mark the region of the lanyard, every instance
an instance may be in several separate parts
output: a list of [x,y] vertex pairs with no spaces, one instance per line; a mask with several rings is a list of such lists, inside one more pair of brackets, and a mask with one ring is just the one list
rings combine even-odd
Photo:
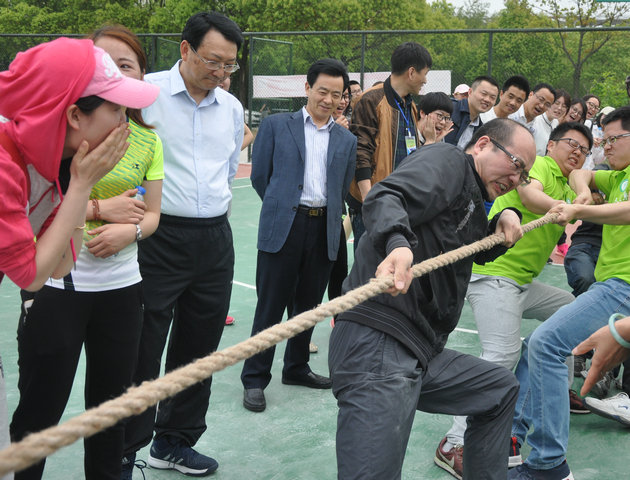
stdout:
[[402,115],[407,127],[407,132],[409,136],[411,136],[411,132],[409,120],[408,119],[400,105],[396,98],[394,99],[399,110]]

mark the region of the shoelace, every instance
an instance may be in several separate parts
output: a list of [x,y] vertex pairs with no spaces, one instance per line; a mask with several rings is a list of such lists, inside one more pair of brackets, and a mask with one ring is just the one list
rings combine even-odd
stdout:
[[143,470],[147,468],[147,463],[143,460],[137,460],[134,462],[134,466],[138,468],[142,474],[143,480],[146,480],[146,477]]

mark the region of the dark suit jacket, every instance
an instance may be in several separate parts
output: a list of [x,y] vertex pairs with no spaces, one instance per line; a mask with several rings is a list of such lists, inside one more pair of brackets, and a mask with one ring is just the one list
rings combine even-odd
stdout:
[[[444,140],[446,142],[457,146],[459,140],[461,136],[470,123],[470,112],[467,98],[460,100],[453,100],[453,111],[451,115],[451,119],[453,123],[453,131],[446,136]],[[478,126],[474,127],[474,132],[484,123],[480,121]]]
[[[276,114],[265,118],[260,127],[253,146],[251,180],[254,188],[263,202],[260,214],[257,249],[275,254],[281,249],[286,240],[294,220],[304,184],[305,156],[304,122],[302,110],[296,112]],[[343,127],[335,124],[330,132],[327,156],[327,234],[328,256],[331,261],[336,260],[341,234],[342,205],[355,171],[356,151],[356,137]]]

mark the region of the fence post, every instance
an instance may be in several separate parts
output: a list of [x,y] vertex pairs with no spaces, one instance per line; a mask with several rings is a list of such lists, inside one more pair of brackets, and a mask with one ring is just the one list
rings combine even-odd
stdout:
[[361,53],[360,76],[360,80],[361,88],[365,90],[364,83],[364,79],[365,61],[366,39],[366,34],[362,32],[361,37]]
[[[252,125],[253,92],[253,65],[254,47],[254,43],[255,37],[252,35],[250,35],[248,45],[249,50],[248,55],[248,110],[248,114],[247,125]],[[247,146],[248,156],[248,162],[251,163],[252,145],[251,143]]]
[[488,76],[492,76],[492,64],[493,42],[493,32],[489,32],[488,47],[488,57],[487,74]]

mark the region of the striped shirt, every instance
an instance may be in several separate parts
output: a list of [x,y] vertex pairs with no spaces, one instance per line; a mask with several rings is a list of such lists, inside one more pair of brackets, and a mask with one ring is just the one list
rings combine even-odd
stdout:
[[300,204],[312,207],[322,207],[327,205],[327,179],[326,175],[327,167],[327,154],[330,132],[334,125],[334,121],[331,115],[327,124],[320,128],[316,126],[307,110],[304,106],[302,110],[304,121],[305,147],[305,156],[304,187],[300,199]]

